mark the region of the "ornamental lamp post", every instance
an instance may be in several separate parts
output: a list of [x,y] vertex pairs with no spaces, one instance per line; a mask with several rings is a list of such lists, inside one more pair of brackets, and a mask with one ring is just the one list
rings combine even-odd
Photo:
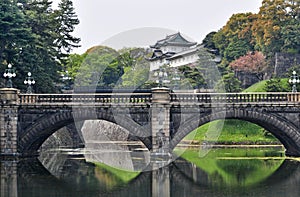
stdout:
[[67,90],[71,89],[70,88],[70,80],[72,79],[69,75],[68,71],[66,69],[65,74],[61,74],[61,78],[63,82],[65,85],[62,89]]
[[179,89],[179,82],[181,79],[177,71],[177,68],[175,71],[175,74],[173,78],[172,79],[175,83],[174,89],[176,90]]
[[8,68],[6,69],[5,70],[5,71],[3,75],[5,78],[8,78],[7,83],[7,88],[13,88],[12,81],[12,79],[10,78],[16,77],[16,74],[14,69],[13,69],[11,64],[8,64]]
[[29,94],[33,93],[32,86],[33,85],[35,84],[35,81],[33,77],[30,76],[32,75],[31,72],[27,72],[29,73],[26,75],[28,75],[24,81],[24,84],[27,85],[28,85],[27,90],[26,94],[27,93]]
[[168,81],[169,80],[164,80],[164,78],[168,76],[167,72],[165,71],[164,70],[161,65],[158,72],[157,70],[154,74],[155,77],[158,77],[158,80],[155,81],[158,83],[158,87],[160,88],[164,87],[163,86],[164,81],[166,84]]
[[289,83],[293,85],[292,88],[292,93],[296,93],[297,91],[297,87],[295,86],[299,83],[300,83],[299,75],[298,77],[296,71],[293,71],[292,75],[289,80]]
[[170,83],[170,80],[167,79],[168,75],[168,74],[165,68],[164,67],[164,66],[165,65],[165,66],[169,66],[169,59],[168,61],[167,59],[165,64],[163,65],[162,65],[159,66],[159,70],[155,72],[154,71],[154,76],[159,78],[158,79],[157,81],[156,79],[156,83],[158,83],[158,87],[161,88],[163,87],[163,83]]

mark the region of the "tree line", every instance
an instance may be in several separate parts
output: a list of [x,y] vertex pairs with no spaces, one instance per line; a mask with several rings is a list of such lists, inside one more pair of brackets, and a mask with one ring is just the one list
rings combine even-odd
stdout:
[[[70,83],[74,83],[77,77],[77,85],[87,86],[120,87],[150,87],[155,85],[155,80],[149,72],[149,64],[146,59],[150,56],[151,51],[139,48],[116,50],[103,46],[96,46],[89,49],[83,54],[72,54],[72,49],[80,46],[80,39],[71,35],[79,22],[71,0],[61,0],[57,8],[53,9],[51,1],[47,0],[0,0],[0,69],[4,71],[8,64],[12,64],[16,71],[17,76],[24,76],[14,79],[15,86],[24,91],[26,88],[23,82],[27,72],[31,72],[37,83],[35,87],[35,92],[58,92],[62,85],[61,74],[68,75]],[[253,73],[261,80],[271,64],[270,61],[276,52],[283,52],[300,54],[300,2],[293,0],[263,0],[259,13],[235,13],[219,31],[209,33],[202,42],[205,48],[221,56],[221,61],[218,67],[221,72],[226,91],[240,91],[240,81],[236,78],[234,71]],[[213,80],[212,75],[204,75],[200,72],[207,72],[207,65],[200,60],[200,67],[195,68],[186,66],[178,69],[179,74],[183,74],[181,83],[190,85],[194,88],[210,88],[206,78]],[[1,78],[0,83],[3,88],[5,80]],[[204,56],[202,51],[198,56]],[[67,88],[71,84],[65,84]],[[68,70],[68,73],[61,71]]]
[[[80,38],[72,36],[74,30],[79,21],[74,9],[73,4],[71,0],[61,0],[57,9],[53,9],[52,2],[48,0],[0,0],[0,70],[4,71],[8,64],[11,64],[15,70],[17,77],[13,80],[14,86],[24,91],[26,88],[23,82],[28,72],[31,72],[36,82],[35,89],[36,92],[58,92],[57,86],[60,81],[60,75],[59,71],[64,70],[63,66],[73,48],[79,47]],[[0,82],[3,88],[5,81],[2,77]]]
[[268,66],[272,65],[271,60],[277,52],[300,54],[300,1],[290,0],[263,0],[258,13],[241,13],[233,14],[227,22],[219,31],[209,33],[203,41],[204,46],[210,49],[217,50],[222,59],[222,61],[219,66],[221,71],[223,72],[224,81],[229,81],[236,86],[227,89],[231,91],[240,91],[239,83],[232,72],[235,71],[241,71],[256,74],[260,81],[264,73],[267,72]]

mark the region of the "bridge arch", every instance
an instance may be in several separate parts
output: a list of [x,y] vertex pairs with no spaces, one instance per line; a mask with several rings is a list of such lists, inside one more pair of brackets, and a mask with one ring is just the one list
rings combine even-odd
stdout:
[[149,137],[150,135],[147,128],[143,127],[134,121],[129,117],[125,115],[118,115],[114,114],[107,110],[96,111],[96,113],[88,109],[80,109],[75,112],[70,109],[70,110],[61,111],[51,114],[46,115],[40,118],[33,124],[27,128],[25,130],[21,136],[19,137],[18,150],[23,156],[30,155],[36,155],[38,150],[43,143],[48,138],[59,129],[72,123],[75,121],[92,120],[94,119],[103,120],[116,124],[122,127],[128,131],[130,135],[136,136],[140,139],[145,146],[149,149],[151,148],[151,142]]
[[174,149],[179,142],[186,136],[197,128],[205,124],[217,120],[224,119],[237,119],[246,121],[251,122],[260,126],[264,128],[270,132],[282,143],[286,150],[286,155],[291,156],[296,156],[300,154],[300,134],[297,128],[290,122],[282,117],[262,112],[263,111],[255,111],[244,109],[228,109],[222,111],[222,110],[212,114],[208,114],[201,116],[195,116],[186,121],[174,135],[170,142],[170,148]]

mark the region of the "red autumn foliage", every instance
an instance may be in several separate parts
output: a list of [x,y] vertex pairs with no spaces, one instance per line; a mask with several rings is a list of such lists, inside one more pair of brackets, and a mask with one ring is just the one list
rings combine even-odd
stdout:
[[266,67],[267,65],[265,57],[262,52],[256,51],[254,52],[249,52],[245,55],[230,63],[229,66],[235,70],[236,71],[241,71],[255,73],[259,73],[263,71]]

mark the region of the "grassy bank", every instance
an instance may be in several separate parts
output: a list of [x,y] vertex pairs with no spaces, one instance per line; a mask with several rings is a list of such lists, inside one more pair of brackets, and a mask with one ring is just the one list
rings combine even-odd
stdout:
[[245,92],[265,92],[265,90],[266,84],[268,80],[264,80],[262,81],[261,81],[257,83],[256,83],[244,90],[242,91]]
[[277,81],[275,81],[272,83],[273,85],[268,86],[268,83],[272,82],[269,80],[264,80],[256,83],[247,88],[248,89],[243,90],[243,92],[266,92],[268,88],[268,87],[272,89],[268,90],[271,91],[275,89],[277,91],[287,91],[291,90],[291,87],[288,81],[290,79],[286,78],[283,78],[278,81],[280,83],[277,83]]
[[219,144],[281,144],[272,134],[265,130],[261,127],[255,124],[249,122],[237,120],[225,120],[223,125],[223,121],[214,121],[210,123],[204,125],[200,127],[188,135],[184,140],[193,140],[193,143],[200,143],[205,140],[208,141],[215,142]]

